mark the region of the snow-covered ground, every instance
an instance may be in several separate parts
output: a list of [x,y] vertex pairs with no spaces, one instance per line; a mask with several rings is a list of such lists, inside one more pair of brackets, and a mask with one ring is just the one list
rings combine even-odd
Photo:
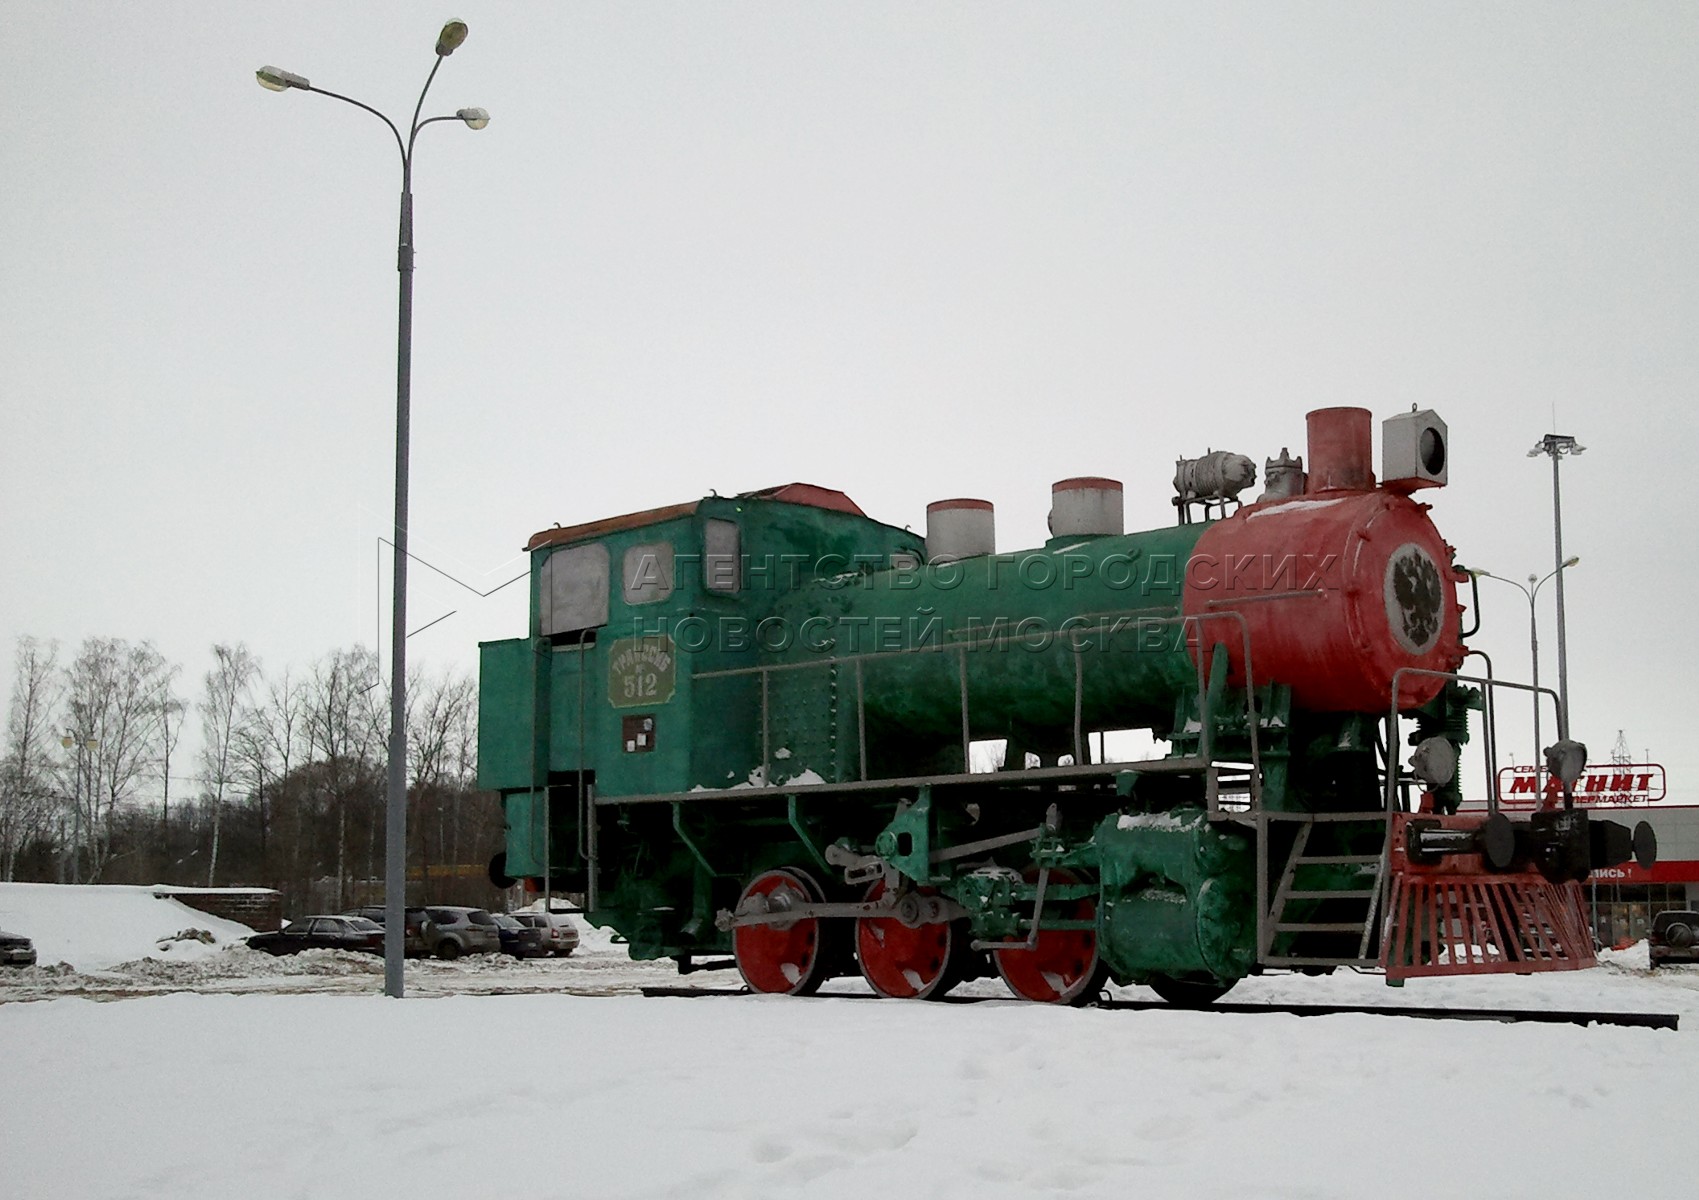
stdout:
[[[593,930],[566,961],[409,963],[412,1001],[384,1000],[377,959],[322,951],[276,961],[241,949],[94,969],[44,967],[1,975],[0,1002],[0,1194],[7,1197],[464,1196],[591,1197],[1022,1197],[1041,1194],[1116,1197],[1554,1197],[1627,1191],[1638,1198],[1693,1195],[1692,1109],[1699,1069],[1699,968],[1646,972],[1642,950],[1613,956],[1599,969],[1539,976],[1415,981],[1396,991],[1369,977],[1248,979],[1229,999],[1677,1012],[1681,1031],[1448,1022],[1356,1015],[1322,1017],[1054,1009],[1009,1002],[966,1006],[874,1001],[848,980],[826,998],[651,999],[630,994],[647,982],[735,986],[735,974],[677,978],[669,966],[634,964]],[[967,989],[994,996],[1001,986],[984,980]]]

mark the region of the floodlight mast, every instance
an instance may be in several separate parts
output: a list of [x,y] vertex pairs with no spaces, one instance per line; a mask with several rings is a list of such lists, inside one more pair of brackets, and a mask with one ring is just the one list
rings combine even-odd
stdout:
[[1552,458],[1554,540],[1554,555],[1556,582],[1559,694],[1559,738],[1569,738],[1569,707],[1568,703],[1566,617],[1563,570],[1565,564],[1561,521],[1560,460],[1565,455],[1578,455],[1585,452],[1585,448],[1569,435],[1547,434],[1528,452],[1528,458],[1546,454]]
[[396,431],[394,500],[391,718],[389,739],[385,847],[385,994],[397,998],[404,996],[406,845],[406,613],[412,316],[412,281],[414,258],[411,174],[414,144],[421,129],[434,122],[458,121],[475,130],[487,127],[490,117],[483,108],[463,108],[453,115],[420,119],[423,103],[442,61],[467,39],[467,23],[456,19],[444,24],[435,45],[436,58],[418,99],[407,138],[387,116],[361,101],[311,85],[307,78],[268,65],[255,72],[258,83],[270,91],[304,90],[339,100],[376,115],[392,132],[401,155],[402,175],[397,263],[399,278],[397,344]]

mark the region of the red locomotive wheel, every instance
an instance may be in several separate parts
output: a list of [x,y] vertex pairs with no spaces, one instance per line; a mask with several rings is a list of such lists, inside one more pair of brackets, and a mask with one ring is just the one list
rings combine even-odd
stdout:
[[[1010,990],[1019,998],[1037,1002],[1061,1004],[1081,1004],[1093,999],[1102,986],[1107,973],[1100,963],[1095,930],[1041,930],[1034,949],[1005,949],[992,952],[998,971]],[[1082,899],[1061,906],[1067,920],[1093,920],[1097,906],[1094,900]],[[1052,885],[1079,882],[1070,872],[1059,870],[1049,874]],[[1025,873],[1029,882],[1037,878],[1036,870]]]
[[[876,993],[887,998],[924,999],[943,996],[953,983],[950,970],[955,934],[949,921],[907,927],[895,918],[859,918],[856,922],[856,948],[862,974]],[[885,891],[884,881],[875,882],[864,897],[869,901],[877,900]]]
[[[810,918],[772,924],[737,926],[733,932],[734,957],[741,975],[752,992],[797,995],[813,993],[825,979],[820,950],[820,921]],[[760,874],[743,890],[738,907],[751,896],[762,894],[775,909],[818,900],[823,894],[808,874],[796,869],[773,869]]]

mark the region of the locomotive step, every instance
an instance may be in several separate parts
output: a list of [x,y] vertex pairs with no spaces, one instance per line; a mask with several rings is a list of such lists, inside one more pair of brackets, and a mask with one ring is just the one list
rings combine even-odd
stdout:
[[1389,816],[1386,810],[1375,810],[1340,812],[1268,811],[1263,815],[1272,820],[1300,821],[1305,823],[1320,822],[1344,822],[1359,823],[1386,822]]
[[1362,934],[1365,923],[1359,922],[1324,922],[1276,923],[1273,927],[1276,932],[1289,933],[1351,933]]
[[1259,960],[1263,966],[1280,967],[1324,967],[1370,969],[1378,967],[1378,959],[1368,958],[1325,956],[1267,956]]

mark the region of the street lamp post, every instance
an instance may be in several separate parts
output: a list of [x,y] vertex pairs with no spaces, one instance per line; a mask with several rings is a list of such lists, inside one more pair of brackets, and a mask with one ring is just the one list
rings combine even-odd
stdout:
[[397,265],[399,274],[393,560],[391,725],[388,746],[385,878],[385,994],[398,998],[404,995],[406,800],[405,672],[407,532],[412,316],[412,282],[414,258],[411,174],[414,146],[419,133],[427,124],[457,120],[474,130],[488,126],[490,115],[482,108],[462,108],[452,115],[420,119],[425,97],[443,60],[463,43],[469,30],[463,21],[451,20],[444,25],[435,46],[436,58],[416,104],[408,136],[404,139],[395,123],[382,113],[358,100],[313,86],[304,77],[266,65],[255,73],[259,83],[270,91],[304,90],[342,101],[379,117],[394,135],[401,156],[402,174]]
[[1586,450],[1570,435],[1546,434],[1528,453],[1528,458],[1546,454],[1552,458],[1554,519],[1554,572],[1557,576],[1556,593],[1559,690],[1559,737],[1567,739],[1569,714],[1567,683],[1566,618],[1562,572],[1566,563],[1563,552],[1561,521],[1561,500],[1559,470],[1560,459],[1565,455],[1579,455]]
[[[1539,668],[1536,601],[1539,590],[1547,582],[1557,576],[1560,596],[1563,571],[1579,563],[1579,556],[1572,556],[1542,578],[1530,573],[1526,584],[1479,569],[1468,569],[1471,575],[1478,578],[1487,578],[1506,583],[1522,592],[1528,600],[1530,622],[1531,682],[1536,690],[1539,686]],[[1540,790],[1543,755],[1540,732],[1540,697],[1537,690],[1533,692],[1534,777],[1536,798],[1542,795]],[[1559,703],[1559,738],[1568,737],[1565,706]]]

